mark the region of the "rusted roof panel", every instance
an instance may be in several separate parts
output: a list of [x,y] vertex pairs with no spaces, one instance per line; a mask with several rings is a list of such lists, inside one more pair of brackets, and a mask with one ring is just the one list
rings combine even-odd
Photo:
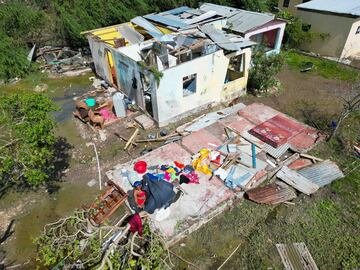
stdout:
[[337,179],[345,177],[344,176],[344,175],[337,165],[333,162],[329,160],[324,161],[316,164],[310,167],[305,168],[300,170],[299,173],[313,183],[321,187],[331,183],[332,182]]
[[275,182],[270,184],[263,187],[258,187],[246,192],[247,195],[249,199],[255,202],[262,204],[272,204],[272,205],[291,200],[297,197],[296,194],[295,190],[288,185],[282,182],[278,181]]
[[286,166],[285,166],[275,175],[279,178],[286,183],[290,185],[301,192],[306,194],[309,195],[316,192],[318,190],[319,186],[315,184],[300,174],[296,171],[290,169]]
[[276,244],[276,247],[281,257],[285,270],[319,270],[307,247],[304,243],[294,243],[289,245],[283,244]]

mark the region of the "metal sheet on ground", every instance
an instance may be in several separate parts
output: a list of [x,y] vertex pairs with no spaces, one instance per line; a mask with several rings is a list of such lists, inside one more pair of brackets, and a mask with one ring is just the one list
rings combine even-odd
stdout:
[[286,143],[293,137],[298,134],[304,129],[303,125],[288,117],[280,115],[277,115],[272,118],[256,126],[248,132],[263,141],[276,148]]
[[333,162],[329,160],[324,161],[316,164],[310,167],[304,168],[299,171],[299,174],[305,177],[310,181],[320,187],[324,186],[331,183],[332,182],[337,179],[345,177],[344,176],[344,175],[337,165]]
[[316,192],[318,190],[319,186],[313,183],[303,176],[297,172],[288,168],[289,167],[285,166],[276,174],[277,177],[286,183],[290,185],[301,192],[306,194],[309,195]]
[[272,205],[287,201],[289,201],[297,197],[294,189],[288,185],[282,182],[278,181],[275,182],[262,187],[255,188],[251,190],[246,192],[247,195],[250,200],[256,202],[260,204],[268,204]]

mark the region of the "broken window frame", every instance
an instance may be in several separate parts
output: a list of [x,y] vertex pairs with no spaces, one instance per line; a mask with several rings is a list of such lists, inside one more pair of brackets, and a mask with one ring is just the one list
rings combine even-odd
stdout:
[[[245,55],[244,53],[233,56],[229,59],[229,63],[226,76],[225,83],[231,82],[244,77],[245,75]],[[231,79],[230,78],[231,75],[229,74],[235,75],[235,78]],[[235,61],[237,62],[235,63],[231,63]],[[235,67],[231,66],[234,65],[235,65]]]
[[[197,73],[194,73],[187,76],[184,76],[182,80],[183,96],[184,97],[190,96],[196,93],[197,89]],[[194,88],[193,90],[189,89],[189,87],[192,83],[193,82],[195,83]]]

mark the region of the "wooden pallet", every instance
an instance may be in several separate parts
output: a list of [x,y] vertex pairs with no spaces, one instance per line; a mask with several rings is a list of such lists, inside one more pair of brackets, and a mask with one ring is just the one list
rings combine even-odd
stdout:
[[94,201],[90,207],[90,211],[91,213],[90,220],[99,225],[103,223],[107,219],[125,202],[128,196],[126,192],[113,182],[110,179],[107,183],[108,185],[105,191]]

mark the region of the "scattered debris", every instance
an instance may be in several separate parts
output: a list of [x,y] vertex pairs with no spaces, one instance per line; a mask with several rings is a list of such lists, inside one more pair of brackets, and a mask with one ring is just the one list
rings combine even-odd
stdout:
[[268,204],[273,205],[289,201],[297,197],[295,190],[288,185],[280,181],[275,182],[267,185],[263,187],[258,187],[250,190],[246,192],[248,199],[257,203],[262,204]]
[[300,68],[300,72],[306,72],[310,71],[314,68],[314,64],[311,62],[303,62],[302,64],[301,62]]
[[139,130],[137,127],[134,132],[127,142],[124,148],[124,150],[128,150],[127,149],[136,139],[137,134],[138,136]]
[[[46,47],[39,48],[35,58],[36,58],[36,62],[40,64],[43,71],[48,71],[52,74],[65,75],[74,76],[73,71],[77,71],[81,70],[80,73],[84,72],[83,70],[88,68],[90,61],[90,57],[83,55],[81,51],[74,51],[67,47],[60,47],[44,46]],[[33,56],[34,55],[35,47],[31,50]],[[29,60],[30,59],[30,53],[29,56]],[[31,58],[34,59],[34,56]]]
[[307,247],[304,243],[294,243],[292,244],[276,244],[276,247],[281,257],[285,270],[319,270]]
[[[303,153],[316,144],[312,136],[315,131],[311,130],[310,134],[301,131],[311,128],[275,110],[261,104],[252,104],[248,106],[239,105],[232,108],[220,110],[210,116],[204,115],[187,125],[176,128],[177,132],[162,137],[138,139],[132,139],[137,132],[127,141],[128,146],[132,142],[140,143],[157,142],[165,142],[163,146],[149,152],[144,150],[140,158],[117,166],[105,175],[126,191],[132,190],[134,181],[141,181],[141,175],[133,177],[124,176],[123,170],[131,171],[135,163],[140,160],[147,163],[149,174],[154,175],[160,181],[170,181],[182,194],[179,199],[168,207],[170,214],[161,217],[161,222],[157,221],[157,215],[149,215],[149,222],[164,238],[169,246],[175,243],[225,209],[226,205],[232,205],[246,194],[245,198],[261,204],[273,204],[286,203],[297,197],[296,189],[307,194],[311,194],[317,191],[319,186],[313,183],[300,174],[301,171],[323,163],[317,158]],[[276,125],[282,127],[272,129],[272,137],[279,137],[287,131],[288,136],[282,138],[282,144],[276,148],[249,133],[253,128],[266,122],[270,124],[275,116],[281,116],[275,118]],[[159,163],[172,167],[175,163],[178,169],[170,170],[173,176],[159,173]],[[197,177],[179,178],[176,173],[181,175],[183,171],[195,172]],[[298,132],[302,133],[302,141],[307,140],[305,144],[295,141],[293,136],[298,136]],[[197,185],[190,186],[182,185],[188,181],[196,181]],[[268,180],[272,181],[275,175],[283,181],[278,180],[258,186]],[[299,153],[293,151],[293,144],[301,151],[302,158]],[[297,171],[288,167],[292,165],[301,170]],[[290,129],[285,125],[291,123]],[[300,159],[299,165],[294,163]]]
[[275,148],[281,146],[287,142],[293,137],[303,131],[304,126],[288,117],[283,116],[279,114],[264,122],[256,126],[248,132],[251,134]]
[[313,183],[303,176],[297,172],[288,168],[289,167],[285,166],[275,175],[279,178],[285,182],[301,192],[306,194],[309,195],[316,192],[318,190],[319,186]]
[[154,122],[150,117],[145,114],[143,114],[134,118],[135,121],[140,125],[142,129],[147,130],[153,127],[154,126]]

